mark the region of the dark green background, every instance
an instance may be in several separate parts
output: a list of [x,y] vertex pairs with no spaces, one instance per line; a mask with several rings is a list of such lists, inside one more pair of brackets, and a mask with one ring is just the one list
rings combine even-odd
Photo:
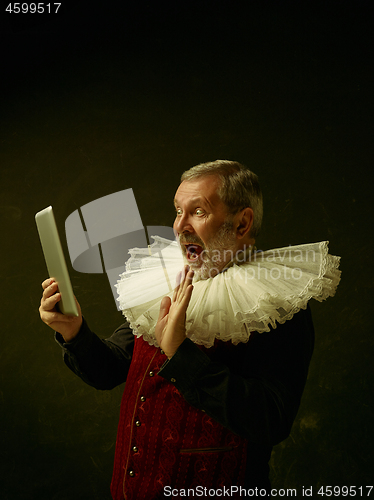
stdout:
[[[110,392],[100,392],[83,384],[64,365],[52,332],[39,319],[40,284],[47,276],[33,215],[52,203],[65,248],[64,225],[67,215],[86,203],[119,190],[133,188],[144,226],[173,224],[172,199],[182,171],[199,162],[221,158],[241,161],[259,175],[265,198],[264,224],[257,246],[264,249],[329,239],[331,253],[342,256],[342,280],[335,297],[322,304],[311,303],[316,332],[316,348],[302,404],[290,437],[275,448],[271,462],[271,477],[274,488],[297,488],[342,485],[372,485],[373,372],[371,363],[373,340],[370,317],[372,300],[372,79],[369,2],[212,2],[107,2],[101,9],[83,1],[63,2],[58,16],[40,17],[1,14],[1,87],[0,105],[1,343],[0,350],[1,456],[1,500],[108,500],[122,386]],[[115,307],[106,275],[79,274],[70,268],[73,286],[89,324],[101,336],[108,336],[123,319]]]

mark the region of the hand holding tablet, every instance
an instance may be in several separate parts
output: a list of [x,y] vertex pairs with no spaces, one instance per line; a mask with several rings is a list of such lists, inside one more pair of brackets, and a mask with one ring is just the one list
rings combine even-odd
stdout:
[[82,318],[79,305],[74,296],[58,232],[53,213],[52,207],[49,207],[36,214],[35,218],[50,278],[46,280],[42,283],[43,293],[39,310],[41,318],[46,324],[63,335],[64,339],[68,341],[75,337],[79,330],[82,323]]

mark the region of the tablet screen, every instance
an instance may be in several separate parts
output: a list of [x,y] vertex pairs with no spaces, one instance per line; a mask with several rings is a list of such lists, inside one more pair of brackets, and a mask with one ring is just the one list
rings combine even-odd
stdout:
[[79,315],[65,259],[54,216],[52,207],[50,206],[34,215],[36,222],[43,251],[49,274],[49,276],[54,278],[58,284],[59,290],[61,294],[61,299],[58,304],[59,310],[64,314],[77,316]]

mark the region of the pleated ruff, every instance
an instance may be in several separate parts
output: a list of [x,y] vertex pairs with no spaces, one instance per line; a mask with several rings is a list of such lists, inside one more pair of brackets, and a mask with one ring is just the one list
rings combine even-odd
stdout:
[[[340,257],[329,255],[328,250],[328,241],[292,246],[256,252],[246,262],[240,262],[240,257],[228,268],[213,278],[202,280],[193,280],[194,288],[187,312],[186,327],[187,336],[195,343],[210,348],[216,339],[234,343],[247,342],[252,332],[265,332],[290,319],[301,309],[305,309],[312,298],[320,302],[335,294],[341,275],[339,268]],[[141,336],[151,345],[158,346],[154,333],[162,298],[166,295],[172,296],[178,274],[185,264],[181,251],[177,243],[155,236],[153,245],[146,249],[134,249],[130,251],[131,257],[116,286],[120,307],[137,337]]]

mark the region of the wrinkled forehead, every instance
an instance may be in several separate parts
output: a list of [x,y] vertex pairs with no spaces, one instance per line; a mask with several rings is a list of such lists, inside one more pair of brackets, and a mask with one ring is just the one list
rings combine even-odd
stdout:
[[210,175],[208,176],[201,177],[194,179],[183,181],[179,186],[176,192],[174,200],[175,204],[181,204],[199,200],[203,201],[211,207],[217,207],[223,205],[218,192],[221,182],[217,176]]

